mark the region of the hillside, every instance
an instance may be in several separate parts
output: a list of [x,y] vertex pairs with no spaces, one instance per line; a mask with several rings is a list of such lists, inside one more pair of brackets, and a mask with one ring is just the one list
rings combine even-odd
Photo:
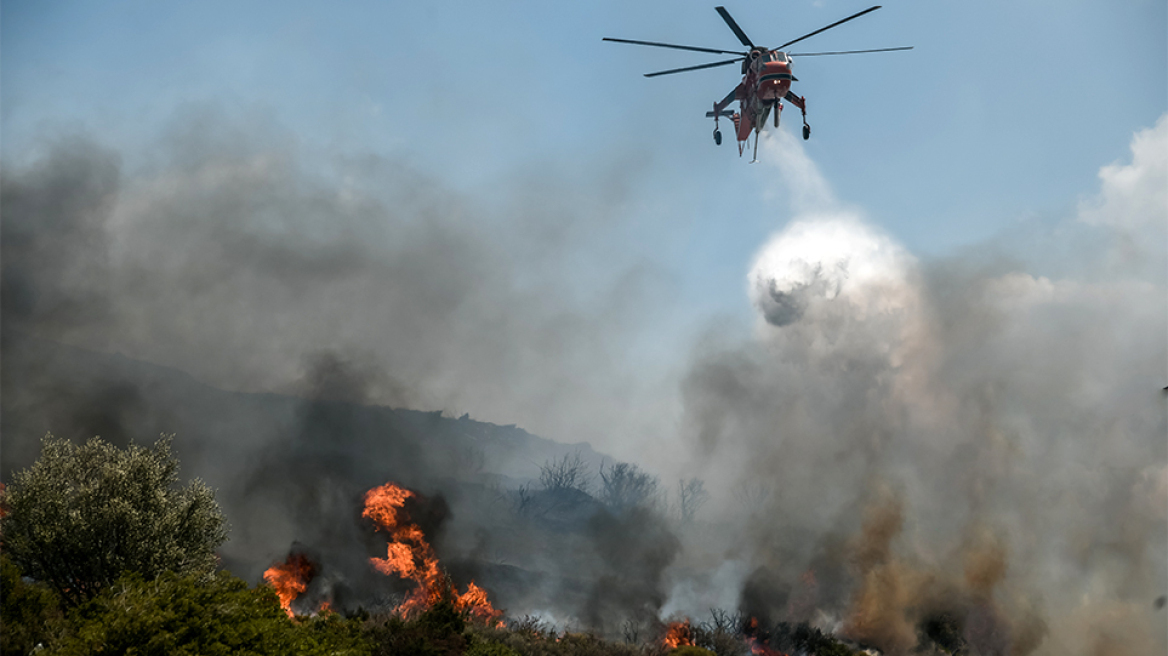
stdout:
[[[295,547],[337,564],[339,574],[376,551],[378,542],[359,518],[360,496],[365,490],[392,480],[434,497],[442,512],[435,525],[436,546],[457,577],[497,578],[496,588],[510,588],[515,599],[545,577],[525,542],[494,528],[506,524],[513,513],[512,491],[537,479],[543,463],[577,453],[592,473],[605,458],[586,444],[560,444],[513,426],[502,426],[430,412],[282,395],[233,392],[212,387],[174,369],[5,331],[3,338],[2,400],[3,478],[9,480],[13,471],[28,466],[39,454],[39,439],[47,432],[79,441],[95,434],[115,443],[152,442],[161,433],[172,433],[184,478],[199,477],[212,486],[231,524],[231,539],[221,552],[225,567],[253,582],[266,567]],[[524,562],[523,570],[506,563]],[[560,569],[553,562],[542,569]]]

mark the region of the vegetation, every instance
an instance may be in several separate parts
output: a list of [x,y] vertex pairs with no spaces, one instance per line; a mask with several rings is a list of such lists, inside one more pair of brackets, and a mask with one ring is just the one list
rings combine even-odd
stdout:
[[602,482],[601,501],[610,508],[618,512],[650,505],[657,500],[659,483],[657,478],[629,463],[617,463],[606,472],[601,468],[600,475]]
[[695,477],[688,480],[679,480],[678,487],[678,513],[682,522],[687,524],[693,521],[697,512],[709,499],[709,494],[705,489],[703,481]]
[[551,492],[572,491],[587,492],[591,478],[586,471],[586,466],[578,452],[571,455],[565,455],[560,459],[546,462],[540,469],[540,482],[544,490]]
[[[79,447],[48,435],[39,461],[0,491],[0,654],[89,654],[182,655],[209,654],[377,656],[747,656],[752,644],[766,646],[764,653],[781,651],[833,656],[850,656],[853,650],[807,624],[778,624],[763,631],[740,615],[714,611],[710,621],[693,627],[693,644],[667,651],[660,641],[655,615],[637,619],[648,640],[637,640],[637,626],[626,626],[626,642],[611,642],[589,633],[561,632],[528,617],[500,627],[476,621],[457,607],[449,587],[429,609],[409,619],[391,613],[372,616],[361,610],[347,616],[325,610],[314,616],[288,618],[273,589],[263,584],[253,587],[226,572],[215,572],[214,549],[226,539],[226,526],[211,491],[198,481],[179,488],[178,466],[165,437],[150,449],[134,446],[122,450],[96,438]],[[634,536],[645,536],[662,510],[657,479],[633,465],[621,463],[601,473],[600,501],[615,513],[600,513],[597,520],[637,526]],[[582,496],[600,507],[585,490],[589,480],[578,455],[547,463],[543,469],[544,493]],[[690,518],[706,497],[700,480],[678,484],[682,519]],[[626,561],[639,570],[638,548],[652,556],[664,541],[651,539],[644,545],[621,538],[612,545],[631,553]],[[938,628],[929,634],[937,642],[949,636]],[[623,537],[621,530],[602,532]]]
[[63,619],[56,596],[45,584],[31,583],[22,580],[20,569],[4,554],[0,554],[0,654],[28,654],[39,645],[51,642],[56,632],[62,625]]
[[50,586],[65,605],[72,608],[96,596],[127,571],[149,580],[167,572],[208,576],[216,567],[215,549],[226,540],[226,524],[210,489],[197,480],[182,488],[178,487],[178,462],[170,453],[170,438],[162,437],[151,450],[133,444],[124,451],[96,437],[79,447],[49,434],[44,438],[42,456],[31,468],[17,473],[5,492],[6,513],[0,520],[5,551],[25,574]]
[[527,618],[513,622],[505,628],[473,627],[473,633],[475,644],[498,645],[488,648],[498,653],[499,648],[520,656],[646,656],[645,648],[624,643],[609,642],[591,634],[567,632],[560,635],[552,628]]
[[412,621],[408,621],[397,615],[383,615],[368,619],[365,624],[365,633],[374,645],[373,656],[460,656],[467,651],[471,641],[465,633],[467,626],[466,617],[456,610],[452,598],[448,595]]
[[70,613],[70,633],[53,647],[52,653],[68,656],[95,654],[136,654],[142,656],[174,656],[216,654],[282,655],[286,654],[356,656],[370,654],[370,647],[358,624],[331,613],[298,622],[289,621],[272,589],[265,586],[249,589],[245,582],[228,574],[200,577],[166,573],[149,582],[136,574],[128,574],[94,598]]

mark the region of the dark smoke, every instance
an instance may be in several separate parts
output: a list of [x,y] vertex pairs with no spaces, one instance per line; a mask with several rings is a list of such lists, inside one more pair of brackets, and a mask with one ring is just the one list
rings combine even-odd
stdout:
[[[297,152],[295,139],[274,128],[199,109],[182,113],[148,158],[126,156],[85,136],[57,139],[32,165],[4,168],[0,223],[3,251],[3,476],[30,464],[46,431],[78,440],[97,434],[120,445],[174,432],[184,474],[210,482],[231,523],[231,538],[221,554],[225,567],[252,581],[291,552],[308,554],[318,568],[307,602],[328,598],[340,609],[389,603],[403,584],[370,573],[367,557],[384,555],[384,541],[360,515],[364,491],[393,480],[430,501],[412,512],[460,587],[475,577],[500,604],[582,618],[592,597],[615,596],[590,615],[618,630],[618,601],[650,620],[664,598],[658,580],[677,545],[663,519],[607,517],[592,498],[566,525],[515,515],[511,493],[538,476],[540,464],[569,452],[582,453],[594,476],[601,458],[582,440],[607,434],[615,422],[641,422],[637,400],[652,387],[622,373],[629,366],[618,353],[632,317],[643,310],[654,274],[636,255],[607,248],[599,264],[587,261],[590,244],[621,227],[613,212],[634,169],[576,183],[550,179],[514,183],[523,196],[490,208],[393,159],[367,156],[315,161]],[[558,446],[516,428],[449,418],[470,410],[478,420],[522,418],[576,444]],[[631,562],[615,546],[627,538],[639,545]],[[569,545],[559,553],[544,554],[547,542]],[[594,581],[615,575],[618,585],[595,587]],[[614,391],[608,380],[631,381]]]

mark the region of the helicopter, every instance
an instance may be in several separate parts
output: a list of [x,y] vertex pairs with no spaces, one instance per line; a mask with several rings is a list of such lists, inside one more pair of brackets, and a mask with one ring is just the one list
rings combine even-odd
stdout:
[[[647,73],[645,78],[724,66],[741,62],[742,81],[722,99],[713,103],[712,111],[706,112],[706,117],[712,117],[715,122],[713,135],[715,144],[721,145],[722,137],[718,120],[729,117],[734,123],[740,157],[753,130],[755,137],[753,162],[757,161],[758,137],[773,110],[774,127],[778,128],[784,100],[801,110],[803,121],[802,135],[805,141],[810,138],[810,126],[806,121],[806,99],[789,91],[791,83],[798,81],[792,73],[792,57],[855,54],[911,50],[913,46],[844,51],[793,53],[783,50],[787,47],[881,8],[874,6],[785,43],[774,49],[755,45],[722,5],[714,8],[748,50],[744,52],[653,42],[603,37],[603,41],[668,48],[716,54],[738,55],[732,59],[699,65]],[[740,101],[739,113],[727,109],[734,100]]]

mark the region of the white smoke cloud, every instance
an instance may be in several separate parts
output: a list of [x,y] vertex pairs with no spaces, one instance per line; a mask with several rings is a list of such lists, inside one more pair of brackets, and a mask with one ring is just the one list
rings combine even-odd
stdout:
[[723,500],[746,480],[769,491],[751,510],[741,497],[723,507],[738,509],[745,522],[725,534],[749,536],[747,545],[725,545],[724,556],[758,564],[775,612],[789,612],[805,570],[820,576],[819,610],[840,615],[852,637],[895,651],[912,648],[917,624],[936,611],[959,617],[973,653],[1137,653],[1148,647],[1165,650],[1165,613],[1155,614],[1152,601],[1168,590],[1165,482],[1168,472],[1162,392],[1168,352],[1164,247],[1168,246],[1168,117],[1133,136],[1131,161],[1102,167],[1100,188],[1071,218],[1041,234],[1040,249],[1069,254],[1058,273],[1036,274],[1005,238],[959,256],[922,262],[864,220],[862,212],[839,202],[798,141],[780,131],[763,156],[780,171],[791,219],[758,251],[747,278],[747,291],[760,317],[753,340],[700,355],[683,385],[687,427]]
[[752,301],[768,324],[779,327],[798,321],[809,306],[817,302],[832,301],[849,304],[852,311],[862,316],[903,309],[907,300],[904,293],[873,293],[882,290],[899,292],[907,285],[914,259],[890,238],[852,216],[846,214],[829,218],[797,219],[771,238],[758,255],[751,269],[749,291]]

